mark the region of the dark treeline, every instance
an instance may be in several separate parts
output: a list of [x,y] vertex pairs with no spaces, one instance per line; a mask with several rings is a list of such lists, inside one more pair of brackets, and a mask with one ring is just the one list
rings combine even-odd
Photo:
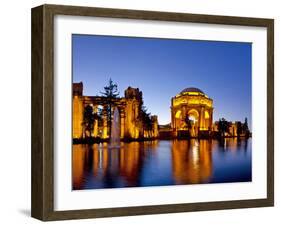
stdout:
[[[232,122],[227,121],[226,119],[222,118],[223,119],[219,119],[218,124],[218,133],[219,137],[225,137],[228,135],[226,134],[231,134],[230,128],[232,127]],[[239,137],[243,136],[248,137],[250,137],[250,131],[248,127],[247,117],[245,119],[244,123],[243,123],[239,121],[235,122],[236,130],[236,136]]]

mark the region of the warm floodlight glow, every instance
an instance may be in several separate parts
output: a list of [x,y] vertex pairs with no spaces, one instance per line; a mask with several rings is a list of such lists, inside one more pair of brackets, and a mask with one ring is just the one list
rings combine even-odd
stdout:
[[209,112],[207,111],[205,111],[205,119],[209,119],[210,115],[209,117]]
[[[172,125],[173,136],[177,137],[181,133],[184,131],[188,132],[189,135],[193,137],[198,137],[201,132],[208,135],[208,132],[211,132],[213,121],[213,100],[203,93],[200,89],[194,88],[186,88],[186,89],[174,97],[172,99],[171,104],[172,102],[171,110],[172,116],[171,114],[172,121],[171,125]],[[185,120],[187,116],[192,122],[192,124]]]
[[179,111],[181,110],[177,111],[175,117],[179,119],[180,117],[181,119],[181,111]]

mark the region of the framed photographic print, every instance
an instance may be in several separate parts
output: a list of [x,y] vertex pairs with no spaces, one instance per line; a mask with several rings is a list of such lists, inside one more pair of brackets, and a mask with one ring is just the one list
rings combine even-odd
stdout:
[[55,220],[120,216],[225,209],[273,206],[274,202],[274,37],[274,23],[273,19],[250,18],[99,8],[51,5],[43,5],[32,9],[32,216],[45,221]]

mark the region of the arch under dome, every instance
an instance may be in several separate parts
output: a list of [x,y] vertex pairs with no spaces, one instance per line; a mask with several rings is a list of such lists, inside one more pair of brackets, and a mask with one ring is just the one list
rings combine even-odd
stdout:
[[205,93],[201,90],[197,88],[193,87],[191,87],[183,89],[180,93],[183,94],[181,93],[192,92],[198,92],[203,94]]

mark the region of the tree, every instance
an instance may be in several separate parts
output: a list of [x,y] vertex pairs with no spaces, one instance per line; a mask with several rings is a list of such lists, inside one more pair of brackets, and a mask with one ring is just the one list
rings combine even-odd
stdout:
[[147,131],[151,131],[153,126],[153,123],[151,118],[151,114],[147,112],[147,108],[146,107],[142,105],[140,112],[140,121],[142,122],[143,126],[143,135],[145,130]]
[[250,132],[248,126],[247,118],[246,116],[244,123],[243,122],[243,126],[242,130],[243,128],[243,132],[247,138],[248,136],[249,138]]
[[237,132],[237,136],[240,137],[240,136],[243,132],[243,129],[242,124],[239,120],[237,123],[236,121]]
[[94,113],[93,110],[93,108],[89,105],[87,105],[84,110],[83,115],[83,120],[82,124],[85,132],[88,131],[89,133],[89,137],[92,137],[92,132],[94,128],[94,124],[95,120],[100,120],[100,117],[98,113]]
[[88,105],[84,108],[83,117],[83,124],[82,122],[84,129],[85,132],[88,131],[91,138],[91,136],[94,124],[94,120],[93,109],[90,105]]
[[116,83],[113,83],[112,79],[110,77],[108,85],[104,87],[104,92],[101,92],[102,96],[106,97],[107,104],[106,108],[107,116],[107,120],[109,124],[109,133],[111,137],[111,130],[112,124],[111,126],[112,118],[112,111],[114,104],[114,100],[119,96],[118,87]]
[[218,132],[219,130],[220,135],[224,137],[226,132],[229,132],[229,122],[228,122],[223,118],[221,119],[219,119],[218,128]]

